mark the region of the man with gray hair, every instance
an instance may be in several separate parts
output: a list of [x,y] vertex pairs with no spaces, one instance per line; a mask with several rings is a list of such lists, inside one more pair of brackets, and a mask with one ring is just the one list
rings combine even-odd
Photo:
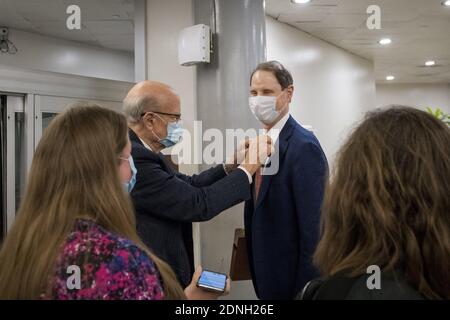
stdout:
[[[133,86],[124,101],[124,110],[129,122],[129,134],[132,147],[132,156],[137,169],[137,177],[135,186],[131,193],[136,213],[138,231],[145,244],[172,267],[181,283],[187,287],[193,272],[188,256],[186,241],[183,237],[183,230],[187,223],[190,228],[192,222],[209,220],[228,208],[251,198],[250,189],[253,175],[264,160],[263,156],[255,158],[254,153],[269,154],[271,150],[270,139],[265,140],[261,139],[250,140],[244,161],[240,166],[236,163],[220,165],[209,169],[197,175],[189,176],[175,172],[160,152],[165,148],[175,145],[181,138],[182,130],[180,122],[181,114],[179,97],[168,85],[153,81],[145,81]],[[250,152],[256,160],[252,165],[249,160]]]

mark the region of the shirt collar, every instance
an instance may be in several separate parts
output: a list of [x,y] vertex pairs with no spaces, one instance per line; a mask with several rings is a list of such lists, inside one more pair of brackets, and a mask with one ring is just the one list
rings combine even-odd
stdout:
[[287,114],[280,119],[268,132],[267,130],[267,134],[272,140],[272,145],[274,145],[277,141],[279,137],[280,132],[281,132],[288,120],[290,115],[288,112]]
[[144,140],[139,137],[140,141],[141,141],[145,148],[153,152],[153,151],[150,146],[147,145],[144,141]]

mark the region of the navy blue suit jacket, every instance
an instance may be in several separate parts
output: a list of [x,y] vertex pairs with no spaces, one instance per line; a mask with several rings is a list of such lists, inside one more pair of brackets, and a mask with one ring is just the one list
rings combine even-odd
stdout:
[[[319,236],[320,211],[326,179],[328,175],[328,167],[326,158],[316,137],[301,126],[290,116],[280,133],[277,144],[279,164],[278,171],[275,175],[263,175],[256,205],[253,198],[245,202],[245,226],[250,268],[253,282],[257,296],[261,299],[293,299],[301,290],[307,282],[318,276],[316,269],[312,266],[312,258]],[[276,155],[270,158],[277,159]],[[271,162],[270,166],[277,165]],[[254,191],[252,184],[252,196]]]
[[131,195],[135,207],[138,233],[144,242],[156,255],[164,260],[172,267],[181,283],[185,286],[190,283],[192,273],[183,235],[183,227],[187,223],[205,221],[211,219],[226,209],[251,198],[248,178],[245,172],[241,170],[235,170],[227,175],[221,165],[209,169],[197,175],[189,176],[175,172],[169,165],[162,154],[158,154],[146,149],[134,131],[128,130],[132,146],[132,154],[137,170],[137,181]]

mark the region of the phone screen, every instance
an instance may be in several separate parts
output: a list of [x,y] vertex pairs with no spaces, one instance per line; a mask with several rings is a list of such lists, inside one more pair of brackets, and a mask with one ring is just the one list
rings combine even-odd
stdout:
[[198,281],[198,286],[213,290],[222,291],[222,292],[225,290],[227,277],[225,274],[218,273],[205,270],[204,270],[201,275],[201,276]]

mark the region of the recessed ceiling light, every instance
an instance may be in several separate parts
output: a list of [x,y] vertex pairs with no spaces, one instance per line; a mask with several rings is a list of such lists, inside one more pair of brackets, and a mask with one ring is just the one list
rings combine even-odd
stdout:
[[292,3],[297,4],[305,4],[311,2],[311,0],[291,0]]
[[378,42],[382,45],[386,45],[391,43],[393,41],[389,38],[384,38],[382,39]]
[[430,61],[426,61],[425,64],[425,66],[434,66],[436,64],[435,61],[431,60]]
[[386,77],[387,82],[388,81],[391,81],[395,79],[396,78],[392,75],[390,75]]
[[442,4],[444,6],[450,7],[450,0],[445,0],[447,1],[443,1]]

